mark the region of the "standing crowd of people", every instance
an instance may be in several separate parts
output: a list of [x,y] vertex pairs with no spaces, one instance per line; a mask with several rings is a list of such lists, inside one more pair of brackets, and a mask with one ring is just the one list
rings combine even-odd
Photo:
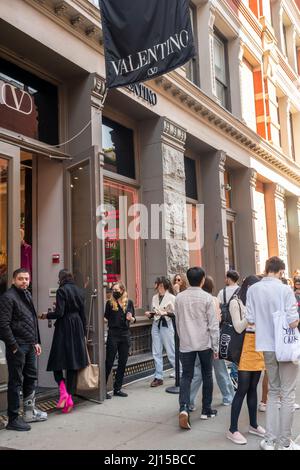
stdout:
[[[239,286],[239,274],[231,269],[226,276],[226,286],[214,297],[214,280],[200,267],[191,267],[186,274],[177,273],[171,282],[166,276],[156,278],[154,286],[155,291],[150,309],[144,313],[152,321],[152,352],[156,371],[150,386],[155,387],[163,385],[163,355],[164,349],[171,365],[175,368],[175,334],[179,338],[180,376],[179,415],[179,426],[186,430],[191,429],[190,413],[196,410],[197,395],[202,385],[202,404],[200,418],[205,420],[216,417],[218,411],[213,408],[213,371],[222,396],[223,406],[231,406],[231,414],[226,437],[238,445],[247,444],[247,439],[239,430],[239,417],[245,397],[249,414],[249,432],[262,438],[260,446],[264,450],[300,450],[300,446],[292,440],[293,412],[300,406],[295,403],[298,362],[278,362],[275,352],[275,335],[273,323],[273,313],[283,309],[286,316],[288,327],[294,329],[298,327],[300,311],[300,275],[296,275],[293,281],[293,290],[283,279],[286,264],[276,256],[266,260],[264,275],[248,275]],[[35,389],[37,377],[36,357],[42,354],[38,320],[57,320],[47,367],[47,371],[52,371],[60,393],[57,407],[67,414],[72,410],[78,371],[87,367],[89,360],[86,341],[87,331],[83,293],[75,284],[72,273],[65,269],[60,271],[55,309],[38,316],[29,291],[30,274],[27,269],[21,268],[14,271],[12,287],[0,297],[0,338],[5,344],[9,377],[8,384],[8,430],[28,431],[32,422],[46,421],[47,414],[35,407]],[[113,388],[113,396],[128,397],[122,389],[124,375],[130,348],[130,326],[136,321],[134,303],[129,298],[124,284],[120,280],[112,286],[112,294],[106,303],[104,316],[108,325],[108,334],[106,344],[106,380],[108,380],[117,355],[118,361]],[[220,329],[225,319],[242,339],[239,360],[231,363],[229,375],[227,362],[220,355]],[[257,418],[257,410],[266,411],[266,430],[259,424]],[[263,371],[264,372],[262,401],[258,404],[257,389]],[[24,416],[19,415],[21,390],[23,395]],[[112,398],[108,392],[106,398]]]

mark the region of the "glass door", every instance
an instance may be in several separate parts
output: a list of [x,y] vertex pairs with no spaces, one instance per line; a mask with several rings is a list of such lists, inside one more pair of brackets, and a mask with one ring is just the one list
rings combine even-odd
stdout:
[[101,159],[95,146],[86,157],[67,168],[67,197],[68,217],[66,223],[66,227],[68,247],[66,261],[68,266],[71,266],[75,279],[76,284],[84,291],[87,322],[90,317],[89,339],[88,346],[92,362],[100,364],[100,386],[98,392],[93,393],[93,398],[103,401],[105,394],[105,363],[104,340],[104,284],[103,280],[104,268],[104,250],[103,241],[97,238],[97,225],[99,221],[96,217],[98,207],[103,199],[102,172]]
[[[4,293],[10,284],[13,270],[19,267],[20,259],[20,240],[19,229],[20,203],[19,198],[20,178],[20,149],[16,146],[4,143],[0,141],[0,295]],[[7,369],[5,355],[5,348],[4,343],[0,341],[0,403],[1,409],[5,409],[6,405]]]

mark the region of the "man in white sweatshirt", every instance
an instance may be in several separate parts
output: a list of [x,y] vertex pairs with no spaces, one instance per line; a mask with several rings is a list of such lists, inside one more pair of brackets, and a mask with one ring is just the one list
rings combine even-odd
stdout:
[[265,268],[266,276],[259,282],[250,287],[247,294],[246,317],[250,324],[255,324],[256,336],[256,350],[264,352],[264,357],[269,383],[268,399],[266,413],[266,435],[260,444],[262,450],[274,450],[278,446],[278,450],[300,450],[300,446],[291,440],[296,384],[299,365],[292,362],[278,362],[275,353],[275,340],[273,318],[273,313],[283,308],[290,328],[296,328],[299,322],[299,318],[294,294],[291,288],[280,281],[284,273],[285,263],[279,258],[274,256],[267,260]]
[[213,380],[212,371],[213,359],[218,357],[219,335],[219,326],[212,296],[201,289],[205,279],[205,273],[203,269],[199,267],[193,267],[186,272],[190,287],[176,296],[175,305],[175,317],[180,346],[180,358],[183,370],[180,385],[180,393],[179,402],[180,406],[179,421],[180,427],[184,429],[190,429],[189,413],[190,393],[191,382],[193,377],[195,361],[197,354],[200,360],[203,381],[202,402],[202,410],[201,419],[207,419],[216,416],[217,412],[211,408],[213,388]]

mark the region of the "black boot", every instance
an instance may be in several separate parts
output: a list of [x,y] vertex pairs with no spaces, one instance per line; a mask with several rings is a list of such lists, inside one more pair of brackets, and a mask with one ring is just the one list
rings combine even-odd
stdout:
[[128,394],[120,390],[114,390],[114,396],[124,397],[128,397]]
[[9,421],[6,427],[7,430],[22,431],[27,431],[31,430],[31,426],[24,421],[25,420],[19,416],[14,419]]

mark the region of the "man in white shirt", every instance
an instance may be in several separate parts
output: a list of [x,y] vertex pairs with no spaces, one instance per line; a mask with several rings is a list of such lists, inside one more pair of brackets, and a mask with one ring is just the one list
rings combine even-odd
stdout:
[[[233,270],[229,270],[226,274],[225,284],[226,284],[225,288],[221,289],[218,294],[217,297],[220,304],[227,303],[228,303],[231,298],[239,287],[238,282],[239,278],[239,274],[237,271]],[[224,300],[224,290],[225,289],[225,303]]]
[[182,292],[177,294],[175,302],[175,319],[180,345],[180,358],[183,370],[180,385],[180,391],[179,402],[180,406],[179,421],[179,426],[184,429],[190,429],[189,415],[190,393],[191,382],[194,374],[194,366],[197,355],[200,361],[203,381],[202,398],[202,410],[201,419],[206,419],[215,417],[218,411],[211,409],[213,389],[213,377],[212,373],[213,359],[218,357],[219,341],[219,324],[214,305],[213,297],[202,289],[205,279],[205,273],[203,269],[199,267],[193,267],[186,272],[190,287]]
[[266,275],[262,280],[249,288],[247,295],[247,309],[246,318],[250,324],[255,324],[256,332],[256,350],[264,352],[264,357],[269,383],[269,388],[266,415],[266,435],[260,444],[262,450],[275,450],[277,445],[279,450],[300,450],[300,446],[294,443],[291,439],[296,386],[298,370],[298,364],[291,362],[278,362],[275,353],[275,343],[273,317],[273,313],[281,309],[283,305],[289,327],[296,328],[299,322],[299,318],[294,294],[291,288],[280,281],[284,273],[285,263],[279,258],[274,256],[267,260],[265,269]]

